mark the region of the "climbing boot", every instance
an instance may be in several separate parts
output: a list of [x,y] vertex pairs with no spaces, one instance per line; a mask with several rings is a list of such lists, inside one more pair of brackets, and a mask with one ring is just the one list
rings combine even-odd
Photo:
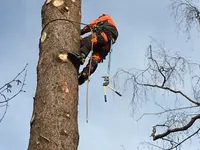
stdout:
[[85,61],[85,55],[84,54],[79,52],[80,53],[72,52],[68,52],[68,56],[72,58],[74,58],[78,61],[79,61],[80,64],[83,65]]
[[88,79],[88,75],[87,74],[83,72],[84,73],[80,73],[78,77],[79,86],[80,85],[81,85]]

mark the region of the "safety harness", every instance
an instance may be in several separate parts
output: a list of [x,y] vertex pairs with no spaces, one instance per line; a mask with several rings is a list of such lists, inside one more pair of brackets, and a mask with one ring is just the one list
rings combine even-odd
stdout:
[[97,23],[93,29],[93,31],[99,33],[97,32],[101,33],[99,32],[105,32],[108,36],[109,40],[112,40],[113,45],[114,44],[116,40],[118,35],[117,30],[115,26],[107,22],[109,21],[107,20],[104,21],[99,18],[99,22]]

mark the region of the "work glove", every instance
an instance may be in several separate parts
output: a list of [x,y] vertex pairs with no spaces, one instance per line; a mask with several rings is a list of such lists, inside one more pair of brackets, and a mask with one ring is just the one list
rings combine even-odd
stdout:
[[83,29],[82,28],[81,31],[80,35],[86,34],[85,33]]
[[80,36],[81,35],[82,35],[86,33],[90,30],[90,26],[88,25],[86,26],[82,29],[81,30]]

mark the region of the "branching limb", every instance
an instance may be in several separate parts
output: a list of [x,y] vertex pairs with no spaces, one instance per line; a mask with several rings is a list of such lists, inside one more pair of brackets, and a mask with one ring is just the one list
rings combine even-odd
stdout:
[[[28,64],[26,64],[26,66],[24,68],[14,79],[7,83],[3,86],[0,88],[0,94],[3,98],[5,100],[0,101],[0,104],[5,103],[6,103],[18,95],[19,93],[24,92],[25,92],[23,89],[25,85],[26,75],[27,77],[27,71],[26,69]],[[17,83],[18,86],[21,85],[20,89],[17,91],[19,92],[17,92],[10,97],[11,98],[6,97],[5,92],[9,93],[13,92],[10,90],[12,89],[12,85],[13,83]],[[25,71],[24,77],[22,81],[18,79]]]
[[200,10],[198,6],[199,4],[194,1],[190,0],[172,0],[171,6],[172,12],[172,14],[177,22],[177,27],[180,28],[182,28],[182,24],[185,32],[186,31],[189,35],[190,30],[196,25],[197,25],[197,28],[200,24]]
[[[153,97],[147,94],[152,94],[152,91],[159,91],[158,94],[160,96],[165,96],[165,92],[176,99],[174,101],[170,100],[161,101],[159,97],[159,106],[162,111],[151,113],[145,113],[136,121],[138,121],[143,117],[147,115],[154,115],[159,117],[159,121],[157,125],[153,126],[153,130],[151,135],[154,141],[159,139],[165,143],[164,147],[156,145],[156,147],[165,150],[169,150],[168,147],[171,148],[176,149],[185,141],[190,138],[191,133],[195,129],[194,124],[200,117],[200,78],[196,75],[200,73],[200,65],[189,61],[177,54],[173,56],[169,56],[169,51],[166,51],[161,44],[156,44],[156,46],[149,45],[148,49],[148,53],[147,57],[148,61],[146,69],[141,70],[133,69],[128,71],[120,69],[114,77],[117,77],[125,75],[125,88],[133,86],[133,97],[132,99],[133,107],[141,106],[142,101],[147,102],[151,98],[154,102],[158,100],[152,98]],[[192,84],[191,94],[195,95],[189,95],[184,92],[184,84],[186,83],[188,91],[188,84]],[[173,108],[170,106],[174,104],[178,108]],[[187,100],[187,104],[183,99]],[[189,80],[188,77],[192,79],[193,80]]]
[[171,92],[176,94],[180,94],[181,95],[194,104],[198,106],[200,106],[200,102],[198,102],[192,99],[186,95],[181,91],[172,89],[168,87],[159,86],[159,85],[144,84],[138,83],[139,85],[151,87],[157,88],[170,91]]
[[197,119],[200,119],[200,114],[197,115],[193,117],[192,118],[189,122],[187,122],[189,123],[184,126],[178,128],[170,129],[169,129],[165,132],[161,134],[158,134],[153,137],[153,140],[155,140],[165,137],[171,133],[182,131],[184,131],[191,127]]
[[[8,102],[14,98],[22,92],[25,92],[24,89],[27,73],[27,65],[29,64],[26,64],[22,71],[17,74],[17,76],[15,76],[12,80],[1,87],[0,88],[0,108],[3,110],[4,107],[6,109],[4,110],[1,118],[0,119],[0,123],[1,123],[5,116],[7,112],[8,106]],[[16,87],[15,87],[16,85],[21,87],[19,89]],[[11,91],[14,90],[15,90],[15,92]],[[22,81],[21,79],[22,77]]]
[[165,113],[177,111],[189,109],[196,108],[200,106],[195,106],[197,105],[193,106],[189,106],[187,107],[188,106],[184,107],[176,108],[172,109],[168,109],[160,112],[154,113],[145,113],[141,115],[143,116],[140,116],[137,120],[137,121],[141,120],[144,116],[155,115],[161,115]]
[[[200,131],[200,128],[195,132],[191,135],[184,139],[185,139],[178,143],[178,144],[176,144],[174,147],[171,148],[171,149],[174,149],[181,145],[183,143],[195,135],[198,134],[199,131]],[[170,150],[170,149],[169,150]]]
[[4,112],[1,118],[0,119],[0,123],[1,123],[5,116],[7,112],[8,106],[8,102],[6,102],[5,106],[4,104],[5,108]]

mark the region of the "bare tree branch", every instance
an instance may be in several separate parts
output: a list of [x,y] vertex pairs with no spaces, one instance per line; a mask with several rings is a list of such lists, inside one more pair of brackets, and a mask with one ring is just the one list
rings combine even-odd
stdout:
[[[22,92],[25,92],[24,89],[27,73],[27,68],[28,64],[26,64],[22,71],[17,74],[13,79],[1,87],[0,88],[0,107],[3,111],[2,107],[3,108],[4,106],[5,110],[3,112],[2,117],[0,119],[0,123],[1,123],[5,116],[7,112],[8,106],[8,102],[13,99]],[[18,89],[16,86],[16,85],[21,87]],[[11,90],[15,90],[14,92]],[[22,82],[21,80],[22,77]]]
[[1,118],[0,119],[0,123],[1,123],[5,116],[7,112],[8,106],[8,101],[5,105],[5,110]]
[[[161,112],[153,113],[145,113],[141,115],[143,116],[141,116],[136,120],[138,121],[144,117],[144,116],[153,115],[159,115],[169,112],[182,110],[196,108],[200,106],[195,106],[197,105],[193,106],[189,106],[177,108],[165,110]],[[192,115],[193,115],[193,114],[192,113]]]
[[[133,86],[133,97],[132,99],[133,107],[137,107],[137,105],[141,105],[142,102],[147,102],[151,97],[154,102],[153,97],[148,94],[152,94],[152,91],[156,92],[158,88],[158,95],[163,96],[165,92],[171,96],[175,97],[174,104],[179,102],[179,106],[174,106],[178,108],[172,108],[172,106],[167,109],[165,105],[160,105],[161,102],[167,104],[169,102],[167,99],[163,102],[160,98],[158,99],[159,103],[154,103],[163,111],[155,112],[143,113],[137,121],[138,121],[143,117],[147,115],[154,115],[159,117],[159,122],[154,125],[151,136],[152,136],[154,141],[160,139],[165,144],[164,146],[156,145],[156,148],[166,150],[177,149],[185,141],[191,137],[191,131],[196,130],[194,124],[200,117],[200,76],[197,75],[200,73],[200,65],[187,60],[183,57],[176,53],[174,56],[169,56],[170,51],[168,51],[159,43],[152,39],[153,43],[148,48],[147,57],[148,61],[146,69],[132,69],[128,71],[121,69],[115,74],[114,78],[125,75],[125,88]],[[187,94],[184,89],[184,84],[186,83],[188,91],[188,83],[192,85],[191,94],[193,94],[192,96]],[[197,135],[196,131],[193,135]],[[188,100],[183,102],[183,99]],[[186,105],[183,108],[183,104]],[[188,76],[191,80],[189,81]],[[170,103],[172,102],[170,98]]]
[[171,146],[168,148],[165,147],[165,148],[162,147],[149,142],[146,142],[146,144],[151,145],[153,147],[164,150],[171,150],[176,149],[182,144],[186,141],[191,138],[195,135],[200,131],[200,128],[197,130],[192,134],[180,142],[178,143],[171,139],[163,138],[161,138],[162,140],[167,141],[169,142]]
[[10,85],[11,83],[16,81],[16,82],[20,83],[20,80],[18,78],[26,69],[28,65],[29,64],[26,64],[22,71],[17,74],[12,80],[4,85],[5,86],[0,87],[0,91],[1,90],[6,87]]
[[170,134],[171,133],[182,131],[186,130],[192,126],[194,122],[198,119],[200,119],[200,114],[197,115],[193,117],[192,118],[189,122],[187,122],[189,123],[184,126],[178,128],[170,129],[169,129],[165,132],[161,134],[155,135],[153,138],[153,140],[156,140],[164,137]]
[[194,104],[197,104],[195,105],[200,106],[200,102],[198,102],[194,100],[193,100],[189,97],[183,93],[184,92],[177,90],[179,91],[169,88],[170,87],[165,87],[157,85],[145,84],[138,83],[139,85],[151,87],[155,87],[160,89],[167,90],[173,93],[182,95],[184,97],[188,100]]
[[[25,92],[23,89],[24,87],[27,74],[27,70],[26,69],[28,64],[27,63],[23,70],[19,73],[18,74],[15,78],[14,76],[14,79],[7,83],[3,86],[0,88],[1,92],[0,90],[0,95],[5,99],[2,101],[0,101],[0,104],[5,103],[9,101],[18,95],[19,93],[24,92]],[[3,94],[3,92],[8,91],[6,92],[11,92],[11,88],[12,88],[11,84],[13,83],[16,82],[18,86],[20,83],[21,85],[21,86],[19,90],[17,91],[19,92],[17,92],[9,98],[5,96],[7,95]],[[25,72],[24,76],[23,81],[21,81],[17,78],[21,75],[22,75],[23,72]]]
[[[200,13],[198,5],[199,4],[192,0],[171,0],[172,2],[171,4],[172,14],[177,22],[177,26],[179,29],[182,28],[184,28],[184,31],[190,35],[190,30],[196,25],[197,28],[199,28],[200,22]],[[183,27],[182,26],[183,24]]]
[[[200,131],[200,127],[198,130],[191,135],[186,138],[179,143],[173,147],[171,149],[177,148],[179,146],[187,140],[194,136],[195,135]],[[170,150],[170,149],[169,149],[169,150]]]

